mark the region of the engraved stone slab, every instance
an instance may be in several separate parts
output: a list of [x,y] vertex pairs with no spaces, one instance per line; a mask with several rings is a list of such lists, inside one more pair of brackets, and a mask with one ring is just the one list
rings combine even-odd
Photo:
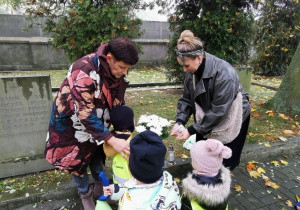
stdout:
[[51,84],[49,75],[39,75],[37,76],[20,76],[16,77],[10,76],[4,76],[0,77],[0,178],[45,170],[52,168],[52,167],[44,158],[44,153],[45,143],[52,106],[52,95]]

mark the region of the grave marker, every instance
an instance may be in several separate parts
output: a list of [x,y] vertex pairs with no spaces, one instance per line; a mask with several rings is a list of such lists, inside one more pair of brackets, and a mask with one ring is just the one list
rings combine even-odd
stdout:
[[47,170],[54,167],[44,159],[44,151],[46,138],[52,107],[52,95],[51,84],[49,75],[39,75],[35,76],[0,76],[0,178]]

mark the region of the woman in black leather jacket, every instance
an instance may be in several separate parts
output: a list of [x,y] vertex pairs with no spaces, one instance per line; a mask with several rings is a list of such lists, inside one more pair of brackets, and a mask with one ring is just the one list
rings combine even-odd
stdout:
[[[186,30],[181,33],[181,36],[178,41],[176,52],[177,56],[177,60],[186,73],[184,84],[184,93],[178,101],[176,119],[176,123],[172,129],[171,135],[177,136],[177,140],[187,140],[191,135],[196,134],[196,141],[205,140],[212,137],[219,140],[231,149],[233,153],[230,159],[224,160],[223,164],[232,170],[239,165],[240,157],[245,141],[248,129],[250,118],[250,113],[251,107],[248,94],[243,89],[239,81],[239,78],[234,68],[227,62],[204,51],[203,44],[199,38],[195,37],[191,31]],[[196,123],[180,132],[178,127],[187,123],[193,113],[195,122]]]

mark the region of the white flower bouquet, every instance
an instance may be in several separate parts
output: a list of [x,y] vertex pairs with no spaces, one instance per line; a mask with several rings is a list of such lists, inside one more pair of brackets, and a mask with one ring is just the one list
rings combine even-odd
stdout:
[[141,115],[138,121],[136,128],[135,128],[138,133],[142,132],[146,130],[150,130],[158,134],[162,139],[167,138],[169,134],[168,133],[167,131],[168,127],[172,125],[172,123],[166,119],[164,118],[162,118],[156,115]]

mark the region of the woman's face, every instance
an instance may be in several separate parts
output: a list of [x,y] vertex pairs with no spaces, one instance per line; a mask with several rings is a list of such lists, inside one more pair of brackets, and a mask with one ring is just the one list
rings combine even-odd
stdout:
[[184,65],[179,57],[177,57],[178,64],[179,63],[182,67],[183,65],[184,72],[188,71],[193,74],[194,73],[195,73],[200,65],[201,65],[203,58],[202,56],[196,57],[195,58],[189,57],[184,56],[184,61],[185,61]]
[[108,53],[106,59],[109,65],[110,70],[112,75],[116,77],[117,78],[119,78],[124,75],[127,75],[127,72],[131,65],[127,64],[122,61],[119,61],[115,60],[114,56],[110,53]]

